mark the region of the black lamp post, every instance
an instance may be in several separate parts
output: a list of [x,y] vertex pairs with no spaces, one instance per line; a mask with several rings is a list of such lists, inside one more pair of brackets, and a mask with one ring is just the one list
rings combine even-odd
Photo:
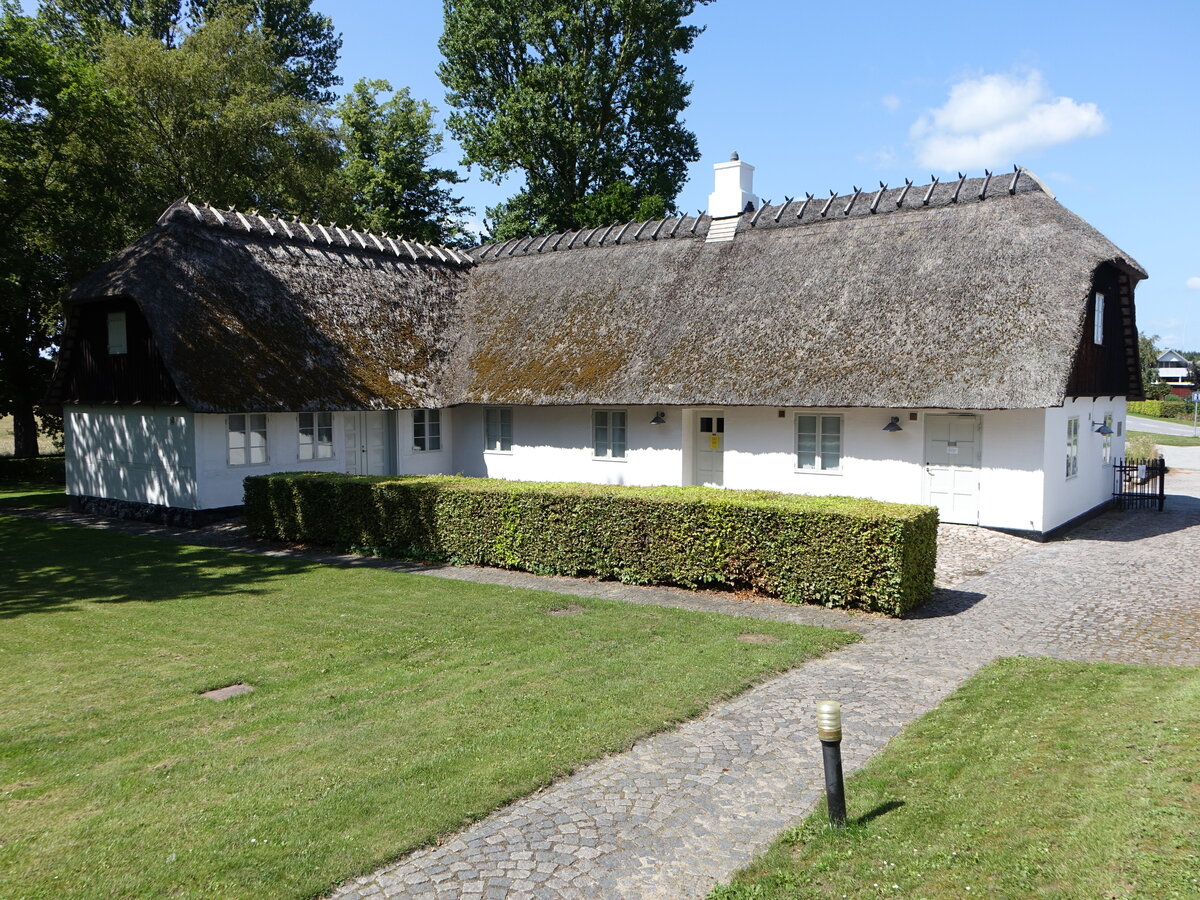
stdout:
[[845,825],[846,819],[844,784],[840,746],[842,734],[841,725],[841,704],[836,701],[827,700],[817,702],[817,716],[818,736],[822,745],[826,792],[829,817],[832,825],[839,828]]

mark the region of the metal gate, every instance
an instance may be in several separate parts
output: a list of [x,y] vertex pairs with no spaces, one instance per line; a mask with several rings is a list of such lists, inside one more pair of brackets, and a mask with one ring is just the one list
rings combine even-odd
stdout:
[[1166,462],[1162,457],[1150,459],[1114,459],[1114,484],[1113,495],[1115,503],[1120,509],[1156,509],[1160,511],[1164,510]]

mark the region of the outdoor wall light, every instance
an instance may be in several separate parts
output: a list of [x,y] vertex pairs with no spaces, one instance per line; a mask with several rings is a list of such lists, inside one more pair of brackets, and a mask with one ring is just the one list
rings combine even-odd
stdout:
[[1099,422],[1092,421],[1091,425],[1095,427],[1093,432],[1104,436],[1109,436],[1114,433],[1113,429],[1103,422]]
[[846,817],[843,773],[840,746],[842,734],[841,705],[838,701],[826,700],[817,702],[817,728],[822,747],[828,814],[833,827],[841,827],[845,825]]
[[658,411],[650,421],[650,424],[655,425],[660,425],[665,424],[665,411]]
[[899,423],[899,416],[892,416],[889,423],[882,428],[886,432],[899,432],[903,430]]

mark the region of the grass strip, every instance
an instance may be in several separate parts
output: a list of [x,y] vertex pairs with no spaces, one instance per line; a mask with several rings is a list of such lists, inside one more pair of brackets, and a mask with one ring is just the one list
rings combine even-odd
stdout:
[[[0,896],[28,898],[160,897],[310,897],[445,834],[603,754],[621,751],[641,736],[672,726],[770,675],[855,639],[846,633],[770,622],[227,552],[0,515],[0,811]],[[199,692],[235,682],[250,683],[255,691],[218,703]]]
[[1200,890],[1200,669],[1144,667],[1009,658],[986,667],[940,706],[913,725],[847,783],[849,825],[839,832],[827,828],[825,811],[819,810],[728,884],[711,892],[712,900],[776,900],[802,898],[1056,898],[1072,900],[1103,898],[1196,898]]
[[1156,445],[1167,446],[1179,446],[1183,447],[1200,446],[1200,437],[1196,437],[1180,435],[1152,433],[1129,430],[1128,437],[1146,441]]

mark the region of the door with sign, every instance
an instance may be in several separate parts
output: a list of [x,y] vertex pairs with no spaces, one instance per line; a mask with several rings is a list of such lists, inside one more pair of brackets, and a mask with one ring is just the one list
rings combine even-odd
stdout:
[[965,414],[961,415],[925,415],[925,502],[938,508],[940,520],[948,523],[979,524],[980,451],[980,419],[978,415]]
[[723,416],[701,413],[696,416],[694,467],[694,484],[723,487],[723,458],[725,431],[725,420]]

